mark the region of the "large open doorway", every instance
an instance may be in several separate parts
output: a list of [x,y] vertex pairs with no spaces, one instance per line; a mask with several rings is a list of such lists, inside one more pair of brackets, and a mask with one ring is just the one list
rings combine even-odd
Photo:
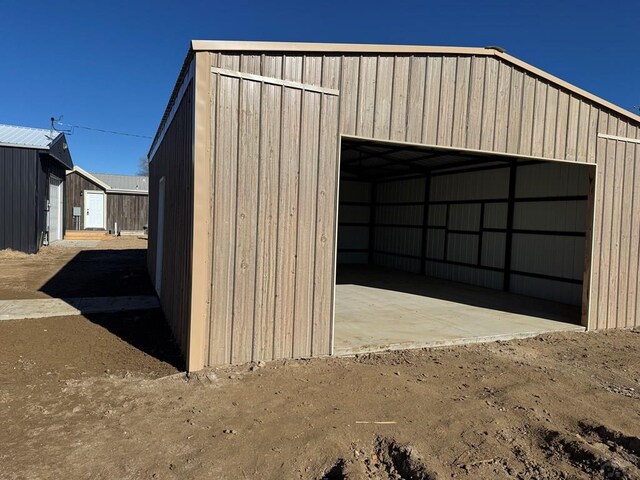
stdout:
[[590,247],[592,191],[595,166],[587,165],[343,138],[341,150],[334,336],[334,354],[342,354],[524,337],[552,331],[583,330],[587,319],[582,310]]

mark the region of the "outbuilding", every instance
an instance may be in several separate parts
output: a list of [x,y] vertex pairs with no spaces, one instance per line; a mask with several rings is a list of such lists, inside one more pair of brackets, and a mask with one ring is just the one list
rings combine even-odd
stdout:
[[9,249],[29,253],[36,253],[42,246],[64,238],[64,222],[65,170],[74,167],[65,135],[57,131],[9,125],[0,125],[0,250]]
[[640,196],[633,193],[640,187],[640,117],[494,48],[193,41],[150,150],[150,225],[148,266],[166,316],[183,351],[190,371],[213,365],[519,337],[549,331],[637,327],[639,303]]
[[67,231],[89,230],[116,233],[143,232],[148,223],[148,176],[95,173],[90,173],[77,166],[66,172],[67,184],[67,198],[65,210],[66,226]]

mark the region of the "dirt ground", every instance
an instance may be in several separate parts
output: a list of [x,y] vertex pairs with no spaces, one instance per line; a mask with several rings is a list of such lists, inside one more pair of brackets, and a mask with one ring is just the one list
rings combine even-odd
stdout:
[[[95,318],[75,317],[0,322],[0,478],[299,479],[355,479],[514,478],[519,479],[640,478],[640,333],[632,331],[548,335],[528,340],[340,358],[274,362],[208,370],[188,378],[179,373],[180,361],[158,310]],[[40,267],[38,258],[0,260],[0,294],[42,296],[39,289],[76,257],[71,251],[45,253]],[[110,275],[97,274],[102,280],[136,278],[144,261],[143,245],[128,245],[129,257],[111,262]],[[103,245],[96,249],[107,263],[119,255]],[[117,295],[118,288],[110,283],[104,287]],[[90,283],[89,271],[79,277]],[[11,276],[20,279],[12,287]]]

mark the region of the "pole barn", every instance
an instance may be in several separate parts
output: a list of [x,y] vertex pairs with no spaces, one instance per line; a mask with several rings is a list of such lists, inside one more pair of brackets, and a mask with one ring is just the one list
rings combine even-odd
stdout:
[[640,185],[640,117],[496,49],[486,48],[193,41],[150,150],[150,203],[148,267],[169,323],[185,355],[189,372],[214,365],[520,337],[547,331],[622,328],[638,326],[640,219],[640,196],[633,193]]

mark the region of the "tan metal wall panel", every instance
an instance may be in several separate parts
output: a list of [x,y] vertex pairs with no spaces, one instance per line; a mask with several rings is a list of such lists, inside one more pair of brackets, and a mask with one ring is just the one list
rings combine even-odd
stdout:
[[338,125],[339,105],[339,96],[324,95],[322,99],[318,174],[317,207],[315,257],[314,286],[315,290],[314,301],[311,355],[321,355],[331,353],[333,342],[333,327],[335,271],[336,213],[339,174],[338,137],[335,133]]
[[[378,57],[376,68],[376,78],[373,84],[374,89],[373,130],[373,137],[383,139],[389,139],[390,135],[392,98],[395,81],[394,74],[394,67],[395,57],[391,56]],[[363,121],[367,121],[366,115]]]
[[405,139],[407,142],[418,143],[422,142],[422,135],[424,119],[424,112],[426,100],[425,92],[427,64],[427,58],[412,56],[410,62],[410,70],[408,83],[407,104],[406,132]]
[[213,186],[213,237],[211,315],[209,354],[209,364],[229,363],[232,357],[231,346],[233,313],[234,257],[234,248],[236,241],[236,231],[235,227],[237,190],[238,146],[239,99],[240,79],[230,77],[218,77],[216,97],[214,108],[212,141],[214,150],[214,160],[212,164]]
[[394,66],[392,95],[390,97],[391,118],[390,131],[390,139],[398,141],[406,141],[407,133],[408,98],[409,86],[409,79],[411,63],[411,57],[402,56],[396,57]]
[[[336,96],[288,86],[271,84],[257,79],[240,79],[238,74],[216,72],[212,74],[216,81],[213,111],[213,209],[212,280],[208,364],[232,363],[326,354],[330,349],[333,279],[336,170],[338,119],[338,100]],[[301,56],[289,56],[282,59],[282,76],[289,81],[322,81],[322,58],[318,57],[305,62]],[[280,63],[271,59],[267,62],[272,69]],[[261,71],[251,58],[253,73]]]
[[[640,219],[638,213],[640,210],[640,194],[636,191],[634,194],[633,189],[637,189],[640,184],[640,146],[637,144],[627,144],[628,153],[626,157],[631,165],[633,174],[628,175],[633,178],[632,183],[632,188],[627,196],[628,208],[627,212],[628,218],[627,222],[631,225],[630,237],[629,242],[628,264],[629,279],[627,297],[627,317],[625,320],[625,327],[631,327],[635,326],[639,323],[638,316],[639,314],[638,309],[639,305],[638,298],[640,291],[639,285],[640,279],[639,271],[640,267],[640,258],[638,245],[640,245]],[[640,130],[636,128],[633,138],[640,139]]]
[[236,199],[235,234],[236,241],[233,247],[235,257],[233,295],[232,362],[237,363],[252,357],[254,330],[254,312],[256,281],[256,253],[257,243],[258,175],[260,163],[260,121],[261,85],[257,82],[241,82],[240,87],[239,110],[238,141],[237,181],[234,194]]
[[193,220],[193,100],[193,86],[190,82],[173,119],[150,163],[149,198],[149,245],[147,261],[151,278],[155,279],[158,214],[157,209],[159,180],[165,177],[165,213],[161,304],[168,323],[183,353],[188,351],[188,334],[191,309],[192,224]]
[[443,60],[441,57],[429,57],[427,60],[427,76],[425,86],[425,105],[423,117],[423,121],[422,142],[429,144],[438,144],[439,118],[441,99],[441,87]]
[[[299,188],[297,218],[296,281],[293,322],[293,357],[310,356],[311,348],[313,304],[314,262],[306,260],[314,258],[316,233],[316,199],[319,157],[320,110],[322,93],[309,92],[302,97],[301,123],[300,128]],[[307,196],[306,192],[315,192]]]
[[261,108],[261,127],[260,164],[258,188],[258,217],[257,232],[256,277],[255,320],[253,358],[271,358],[273,354],[273,340],[276,287],[276,278],[274,274],[276,268],[278,228],[278,196],[272,193],[278,191],[279,167],[279,154],[281,130],[281,103],[282,89],[274,85],[264,85],[263,98]]
[[477,149],[481,148],[481,140],[483,131],[482,116],[483,112],[485,81],[486,58],[480,57],[473,57],[471,60],[471,81],[469,89],[468,124],[466,130],[466,138],[465,145],[469,148]]

